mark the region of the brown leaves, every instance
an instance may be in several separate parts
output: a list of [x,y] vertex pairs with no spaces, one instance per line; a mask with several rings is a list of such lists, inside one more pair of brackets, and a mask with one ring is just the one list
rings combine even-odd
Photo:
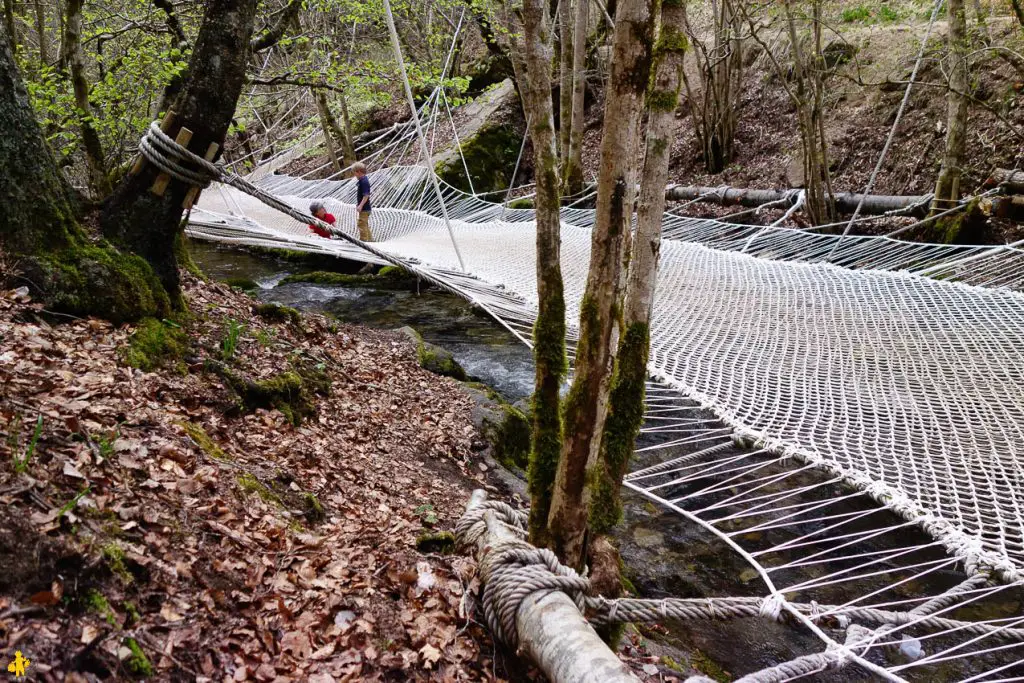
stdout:
[[[201,358],[188,375],[139,372],[123,366],[118,356],[132,330],[97,321],[79,321],[55,327],[19,322],[31,308],[0,292],[0,431],[11,433],[15,417],[27,424],[45,415],[39,448],[22,480],[0,468],[0,491],[22,491],[0,497],[4,517],[22,519],[41,537],[48,535],[83,555],[78,571],[89,572],[88,580],[57,582],[49,575],[33,591],[0,599],[43,607],[53,620],[35,631],[26,623],[0,625],[0,640],[17,633],[39,652],[56,651],[57,643],[86,642],[113,628],[94,651],[111,671],[123,671],[122,639],[111,624],[137,635],[160,678],[203,676],[218,680],[371,681],[387,677],[405,680],[492,680],[491,646],[481,625],[469,621],[463,587],[470,581],[472,563],[465,558],[418,555],[414,541],[427,524],[447,529],[458,516],[481,472],[471,460],[470,400],[455,382],[423,372],[408,348],[388,334],[357,328],[337,329],[322,317],[308,316],[301,326],[272,325],[250,314],[250,300],[223,287],[189,281],[186,295],[197,314],[186,328],[195,354],[219,348],[228,318],[248,326],[232,362],[248,377],[266,378],[292,368],[296,358],[314,358],[331,380],[329,393],[316,396],[317,417],[294,427],[277,409],[233,414],[234,398],[218,376],[202,372]],[[71,614],[63,606],[72,585],[80,602],[88,585],[108,606]],[[275,341],[266,347],[255,340],[260,331]]]

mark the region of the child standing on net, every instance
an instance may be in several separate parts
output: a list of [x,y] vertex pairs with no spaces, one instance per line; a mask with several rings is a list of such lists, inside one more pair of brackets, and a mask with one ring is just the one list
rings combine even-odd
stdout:
[[357,162],[352,166],[352,170],[357,180],[357,196],[356,205],[359,236],[362,241],[373,241],[372,233],[369,226],[369,221],[372,208],[371,201],[371,189],[369,180],[366,174],[366,166],[361,162]]

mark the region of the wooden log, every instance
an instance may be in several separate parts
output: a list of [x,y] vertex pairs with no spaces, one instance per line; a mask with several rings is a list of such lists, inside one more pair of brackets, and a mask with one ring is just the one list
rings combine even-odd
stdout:
[[[158,196],[163,196],[171,180],[171,176],[165,173],[159,173],[150,189],[152,193]],[[187,147],[193,135],[192,131],[187,128],[182,127],[178,132],[175,138],[175,142],[182,147]]]
[[[202,189],[198,187],[191,187],[185,197],[182,206],[186,211],[190,210],[198,199]],[[218,143],[210,143],[204,156],[204,160],[212,162],[216,155],[219,148]]]
[[[635,683],[639,681],[626,666],[608,647],[584,618],[570,598],[562,592],[540,593],[531,594],[521,603],[516,616],[517,631],[519,635],[519,652],[526,655],[553,683]],[[517,539],[515,535],[496,518],[492,511],[485,514],[487,531],[478,541],[477,556],[483,569],[487,566],[485,559],[494,547]],[[466,509],[471,510],[486,500],[487,494],[482,490],[475,490]],[[486,584],[488,577],[482,574],[480,579]]]
[[[753,208],[772,202],[795,202],[796,192],[791,190],[763,190],[726,187],[719,188],[709,187],[669,185],[666,189],[666,199],[676,201],[690,201],[695,200],[726,205],[737,205]],[[903,215],[921,217],[927,214],[928,206],[923,196],[867,195],[861,208],[861,215],[880,215],[892,211],[916,207]],[[853,193],[841,193],[834,196],[837,209],[845,213],[853,213],[864,195]]]
[[1019,170],[995,169],[985,184],[988,187],[1002,187],[1007,193],[1014,194],[1024,194],[1024,171]]
[[[168,132],[173,124],[175,117],[175,113],[172,111],[168,111],[161,122],[161,130],[166,133]],[[130,170],[129,175],[136,175],[143,167],[146,160],[142,153],[138,154],[132,167]]]

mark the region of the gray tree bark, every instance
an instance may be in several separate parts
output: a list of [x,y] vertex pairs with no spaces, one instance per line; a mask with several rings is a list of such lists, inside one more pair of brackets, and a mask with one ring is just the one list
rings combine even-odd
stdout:
[[4,0],[4,19],[5,29],[10,48],[13,55],[17,55],[18,43],[14,12],[14,5],[13,0]]
[[[564,175],[568,159],[572,124],[573,86],[574,79],[573,68],[573,59],[574,55],[573,44],[573,0],[559,0],[559,69],[560,73],[559,104],[559,120],[558,151],[561,171]],[[585,4],[583,0],[576,0],[581,4]]]
[[[616,355],[608,415],[602,436],[601,458],[596,475],[588,477],[592,489],[589,527],[592,534],[609,534],[622,515],[620,490],[643,420],[651,319],[659,261],[662,221],[666,199],[664,189],[667,180],[676,109],[678,105],[687,40],[680,27],[684,25],[685,0],[663,0],[658,37],[655,47],[654,75],[647,95],[648,119],[644,160],[641,176],[636,228],[629,264],[624,306],[623,325]],[[618,566],[607,568],[606,573],[618,573]],[[597,562],[595,557],[590,564],[595,567]],[[609,559],[618,560],[614,553]]]
[[949,0],[947,5],[949,22],[948,40],[950,87],[947,93],[947,126],[944,155],[936,183],[933,204],[933,212],[938,212],[952,207],[960,199],[960,185],[965,148],[969,105],[967,94],[969,87],[969,76],[967,62],[967,29],[965,8],[963,0]]
[[45,15],[45,10],[40,0],[33,0],[36,32],[39,45],[39,58],[42,65],[49,65],[49,47],[47,41]]
[[325,96],[323,91],[317,90],[314,94],[325,145],[335,173],[341,173],[343,167],[337,153],[333,134],[328,123],[328,119],[330,115]]
[[552,58],[550,24],[545,0],[522,0],[523,39],[519,79],[535,161],[536,255],[537,260],[538,316],[534,329],[535,388],[532,409],[532,442],[528,475],[531,498],[530,529],[532,543],[539,545],[548,544],[547,523],[553,485],[563,437],[560,392],[567,368],[565,345],[566,326],[563,282],[560,259],[560,198],[550,73]]
[[575,378],[565,403],[565,437],[557,473],[548,523],[555,552],[569,565],[579,568],[583,562],[591,492],[586,484],[593,468],[597,465],[607,408],[613,355],[613,331],[621,310],[622,273],[626,263],[635,190],[636,163],[643,99],[650,73],[653,38],[653,0],[620,0],[617,8],[605,108],[595,225],[592,235],[590,268],[585,293],[581,302],[580,337],[576,352]]
[[[219,145],[221,149],[244,83],[257,0],[208,0],[204,18],[188,68],[188,79],[182,92],[171,107],[176,114],[174,126],[168,133],[173,139],[182,126],[192,131],[190,149],[202,157],[211,143]],[[145,164],[141,171],[125,177],[103,209],[101,221],[104,234],[116,244],[141,256],[152,265],[172,300],[180,305],[180,285],[174,246],[180,239],[183,202],[191,187],[188,183],[172,179],[164,193],[159,196],[150,191],[160,171],[150,164]]]
[[[793,190],[764,190],[723,187],[685,186],[671,185],[665,188],[665,199],[676,201],[688,201],[699,200],[704,202],[755,208],[765,204],[787,201],[794,202]],[[917,207],[903,215],[922,217],[927,213],[927,207],[921,205],[925,200],[924,196],[864,195],[846,192],[834,195],[834,200],[837,210],[848,213],[855,211],[858,204],[864,196],[864,203],[861,209],[861,214],[876,215]]]
[[568,195],[580,192],[583,187],[582,150],[585,131],[586,54],[589,24],[589,12],[590,0],[577,0],[573,41],[572,76],[573,89],[571,107],[571,126],[568,151],[563,172],[563,192]]

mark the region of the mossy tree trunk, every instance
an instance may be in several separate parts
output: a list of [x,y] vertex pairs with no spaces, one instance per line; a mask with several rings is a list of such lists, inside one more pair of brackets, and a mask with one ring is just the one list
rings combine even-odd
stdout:
[[581,302],[580,337],[576,353],[575,378],[564,406],[565,436],[555,483],[548,523],[554,550],[566,564],[579,568],[584,560],[586,531],[594,477],[598,474],[601,439],[607,412],[614,347],[613,332],[621,312],[622,275],[627,264],[631,222],[635,193],[636,165],[642,108],[650,72],[653,38],[653,0],[620,0],[616,13],[605,108],[595,225],[592,236],[590,267],[585,292]]
[[[623,318],[624,330],[620,337],[615,363],[608,415],[602,437],[601,458],[593,478],[589,523],[590,533],[597,535],[608,534],[622,516],[620,488],[643,421],[650,337],[649,332],[658,270],[662,222],[671,146],[682,81],[683,62],[688,42],[680,27],[684,26],[685,0],[663,0],[659,31],[655,47],[653,76],[647,97],[648,119],[645,156],[641,177],[636,230],[629,265]],[[617,564],[603,573],[618,573]]]
[[335,172],[340,174],[343,169],[341,161],[337,153],[334,136],[328,123],[328,119],[330,115],[325,95],[322,90],[314,90],[314,96],[325,144],[330,160]]
[[323,90],[318,90],[316,96],[318,109],[325,132],[325,136],[333,138],[327,144],[340,146],[341,152],[340,166],[338,170],[349,167],[357,161],[352,138],[351,126],[348,115],[347,104],[342,94],[340,99],[343,118],[343,123],[341,127],[331,110],[325,94]]
[[48,39],[46,32],[46,20],[45,10],[40,0],[33,0],[33,6],[39,53],[39,60],[41,65],[49,65],[50,61]]
[[98,315],[116,322],[169,313],[169,302],[154,274],[145,262],[137,257],[120,253],[101,242],[92,242],[78,224],[74,207],[32,110],[27,91],[19,74],[4,26],[0,31],[0,130],[5,132],[0,138],[0,200],[4,215],[0,223],[0,248],[15,258],[24,283],[52,309],[79,315]]
[[560,390],[567,368],[565,345],[565,309],[560,258],[560,233],[558,159],[556,150],[551,91],[551,34],[546,0],[524,0],[522,9],[523,43],[516,65],[535,158],[536,258],[538,297],[538,317],[534,330],[535,386],[532,410],[532,443],[528,475],[531,498],[530,530],[532,543],[547,545],[547,518],[562,440],[562,424],[560,404]]
[[944,155],[936,183],[932,208],[934,214],[954,206],[960,197],[960,185],[965,148],[969,105],[967,93],[969,82],[967,59],[968,40],[965,8],[963,0],[949,0],[947,7],[949,23],[948,40],[948,58],[949,88],[947,92],[947,126]]
[[90,86],[86,77],[85,61],[81,43],[82,13],[83,0],[67,0],[63,42],[65,46],[68,65],[76,103],[83,145],[85,153],[90,188],[94,196],[101,199],[110,194],[111,187],[107,172],[105,159],[100,138],[92,123],[91,105],[89,100]]
[[[208,0],[204,18],[188,68],[188,79],[171,108],[177,115],[168,133],[173,139],[182,126],[193,132],[189,149],[202,156],[211,142],[222,146],[245,80],[257,0]],[[139,172],[126,176],[104,207],[101,222],[104,234],[117,245],[141,256],[150,263],[174,302],[180,304],[180,280],[173,245],[181,229],[183,201],[191,186],[173,178],[164,193],[159,196],[150,191],[160,171],[148,162]]]
[[4,0],[4,24],[7,38],[12,54],[16,55],[17,51],[18,45],[14,12],[14,4],[13,0]]
[[591,0],[577,0],[573,38],[572,81],[571,126],[569,138],[569,147],[566,157],[563,173],[563,193],[571,195],[582,191],[583,185],[582,150],[585,126],[586,61],[589,23],[589,8]]

